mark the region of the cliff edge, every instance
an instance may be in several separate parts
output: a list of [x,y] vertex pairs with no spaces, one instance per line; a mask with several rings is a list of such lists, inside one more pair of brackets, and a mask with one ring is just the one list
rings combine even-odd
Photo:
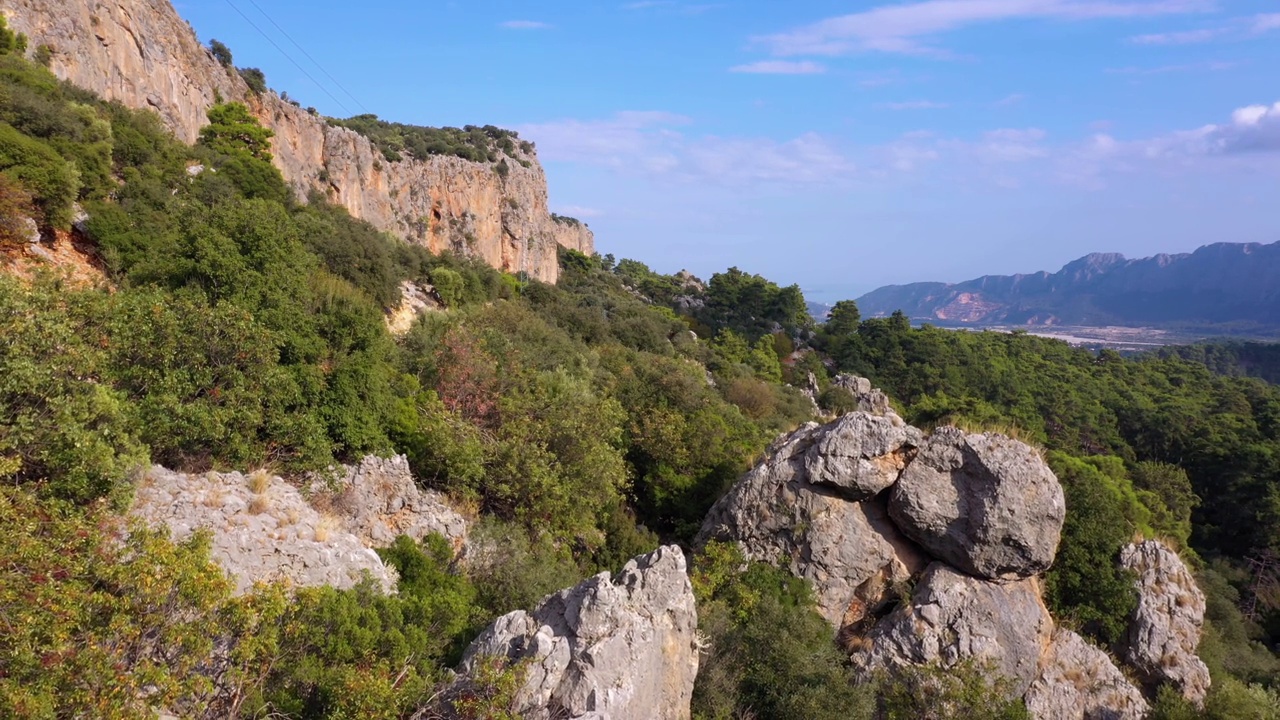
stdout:
[[329,125],[323,117],[288,103],[270,91],[255,96],[234,69],[222,67],[167,0],[0,0],[0,6],[12,29],[27,34],[31,48],[49,46],[51,70],[59,77],[130,107],[154,109],[179,139],[194,143],[216,98],[244,101],[274,134],[273,159],[300,199],[317,190],[376,227],[436,252],[449,251],[480,259],[498,269],[552,282],[558,278],[557,246],[593,254],[593,234],[584,225],[554,221],[549,211],[546,176],[533,151],[517,148],[501,174],[497,165],[443,155],[389,162],[367,138],[351,130]]

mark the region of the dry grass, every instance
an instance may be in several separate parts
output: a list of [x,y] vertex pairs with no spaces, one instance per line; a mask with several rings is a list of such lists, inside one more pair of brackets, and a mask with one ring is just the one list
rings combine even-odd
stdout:
[[260,515],[267,511],[270,507],[270,499],[265,495],[255,495],[250,501],[248,505],[248,512],[253,515]]
[[296,508],[291,507],[284,513],[284,517],[281,520],[285,526],[296,525],[300,519],[300,511]]
[[203,504],[207,507],[214,508],[219,508],[224,505],[227,495],[226,489],[220,485],[215,485],[207,490],[204,496]]
[[324,515],[317,524],[314,530],[314,539],[318,542],[327,542],[333,532],[337,530],[339,526],[338,520],[332,516],[328,515]]
[[247,486],[252,493],[259,495],[265,492],[271,484],[272,474],[266,468],[260,468],[250,473],[247,479]]

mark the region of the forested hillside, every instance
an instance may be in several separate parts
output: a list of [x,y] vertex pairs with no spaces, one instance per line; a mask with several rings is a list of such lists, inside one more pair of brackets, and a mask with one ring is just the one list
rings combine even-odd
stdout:
[[[240,104],[218,105],[194,147],[173,140],[153,115],[105,102],[66,84],[23,56],[24,39],[0,28],[0,244],[5,262],[32,255],[28,218],[39,227],[42,248],[78,243],[94,247],[105,273],[99,286],[70,281],[54,265],[32,277],[0,274],[0,648],[0,717],[144,717],[163,709],[183,717],[431,718],[465,646],[490,620],[669,541],[688,547],[710,507],[781,432],[852,409],[853,395],[831,381],[837,371],[865,375],[887,391],[909,422],[1001,429],[1043,448],[1066,489],[1067,518],[1057,562],[1047,579],[1047,601],[1059,618],[1107,647],[1136,600],[1115,555],[1135,536],[1162,537],[1194,564],[1210,604],[1202,653],[1215,679],[1203,712],[1168,692],[1155,704],[1156,718],[1275,718],[1280,698],[1280,580],[1250,563],[1280,553],[1280,389],[1258,378],[1217,375],[1203,362],[1173,355],[1127,359],[1024,335],[913,329],[905,317],[863,320],[852,302],[839,303],[822,326],[815,325],[800,291],[733,268],[708,279],[657,274],[640,262],[562,251],[560,282],[554,286],[401,243],[318,198],[298,204],[270,162],[271,137]],[[378,554],[399,573],[399,593],[387,596],[371,581],[347,590],[264,584],[242,596],[209,560],[207,536],[179,543],[122,515],[151,462],[187,472],[266,468],[294,478],[369,454],[406,454],[418,483],[444,493],[475,522],[474,537],[491,549],[486,563],[460,564],[444,538],[399,539]],[[713,542],[691,560],[701,634],[708,646],[692,701],[697,718],[1027,717],[981,666],[913,674],[860,676],[835,644],[805,582]],[[447,699],[449,717],[505,719],[526,666],[482,666],[472,694]],[[390,335],[384,319],[404,280],[432,285],[443,303],[401,336]]]

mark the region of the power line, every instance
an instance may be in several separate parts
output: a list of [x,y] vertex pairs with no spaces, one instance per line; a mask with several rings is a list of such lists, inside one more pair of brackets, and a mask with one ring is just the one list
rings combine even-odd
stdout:
[[231,0],[225,0],[228,5],[267,40],[275,48],[283,55],[300,71],[317,86],[346,112],[350,113],[350,109],[329,91],[324,85],[320,83],[304,68],[234,4]]
[[287,39],[305,56],[331,81],[364,112],[370,112],[362,103],[335,78],[313,57],[308,53],[306,49],[297,42],[259,6],[255,0],[248,1]]

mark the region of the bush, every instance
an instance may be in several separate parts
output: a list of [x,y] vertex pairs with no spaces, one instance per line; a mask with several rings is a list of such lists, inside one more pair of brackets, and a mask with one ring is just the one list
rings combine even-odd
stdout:
[[1049,456],[1050,465],[1062,483],[1066,498],[1067,512],[1055,564],[1046,577],[1045,595],[1047,604],[1057,617],[1069,620],[1107,647],[1119,640],[1137,603],[1137,592],[1132,574],[1118,568],[1119,551],[1132,540],[1136,528],[1125,500],[1123,468],[1115,458],[1094,458],[1083,460],[1053,451]]
[[0,122],[0,172],[30,191],[41,214],[41,220],[54,227],[65,228],[70,224],[73,204],[77,197],[80,187],[79,175],[74,167],[48,145],[25,135],[10,125]]
[[238,72],[252,93],[259,95],[267,91],[267,87],[265,75],[259,68],[240,68]]
[[788,720],[792,718],[844,720],[874,717],[874,696],[872,687],[858,686],[844,656],[832,641],[832,628],[816,613],[808,584],[784,571],[760,564],[746,565],[736,546],[712,542],[696,557],[691,576],[698,604],[699,632],[708,638],[709,649],[700,666],[693,697],[693,716],[710,720],[751,717],[761,720]]
[[275,592],[233,601],[229,596],[232,586],[221,569],[208,561],[207,538],[198,534],[183,543],[170,543],[165,533],[131,523],[123,533],[103,531],[119,521],[96,509],[82,510],[38,500],[21,489],[0,487],[0,610],[0,684],[0,715],[7,717],[84,717],[117,718],[154,716],[156,707],[165,707],[188,717],[230,717],[238,715],[239,691],[253,691],[258,678],[253,670],[271,654],[274,622],[283,608],[283,596]]
[[923,667],[910,666],[896,670],[893,676],[883,676],[881,680],[881,716],[885,720],[966,720],[980,717],[995,720],[1030,720],[1031,716],[1020,698],[1008,699],[1012,683],[997,676],[994,667],[970,661],[945,668],[935,665]]
[[0,388],[0,477],[9,483],[37,483],[44,493],[82,503],[107,495],[131,469],[146,462],[146,451],[139,442],[124,396],[99,380],[107,369],[107,357],[102,348],[106,338],[98,320],[105,296],[95,292],[70,292],[47,284],[28,290],[10,278],[0,277]]
[[19,183],[0,173],[0,249],[20,247],[31,241],[29,223],[34,219],[35,209],[32,197]]
[[231,51],[228,46],[216,39],[211,39],[209,45],[209,49],[214,58],[225,68],[233,68],[233,59]]

